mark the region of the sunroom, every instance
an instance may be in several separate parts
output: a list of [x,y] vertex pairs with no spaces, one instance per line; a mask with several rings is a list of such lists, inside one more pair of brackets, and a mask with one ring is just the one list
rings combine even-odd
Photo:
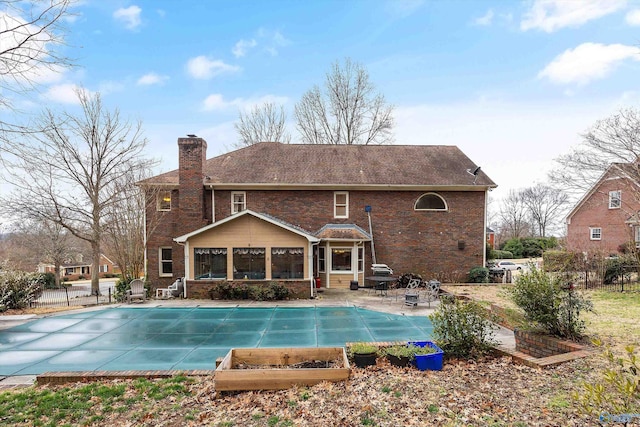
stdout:
[[219,281],[292,280],[313,282],[313,246],[318,244],[320,240],[306,231],[273,217],[248,210],[243,211],[195,231],[173,239],[179,244],[184,246],[185,269],[184,276],[189,281],[210,280]]

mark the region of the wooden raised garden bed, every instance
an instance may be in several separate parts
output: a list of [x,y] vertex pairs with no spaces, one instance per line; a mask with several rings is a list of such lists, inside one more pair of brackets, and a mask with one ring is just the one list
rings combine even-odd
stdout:
[[214,375],[216,391],[263,390],[271,390],[286,389],[296,385],[310,386],[325,381],[336,382],[348,379],[350,372],[350,365],[344,348],[340,347],[330,348],[255,348],[231,349],[216,369]]

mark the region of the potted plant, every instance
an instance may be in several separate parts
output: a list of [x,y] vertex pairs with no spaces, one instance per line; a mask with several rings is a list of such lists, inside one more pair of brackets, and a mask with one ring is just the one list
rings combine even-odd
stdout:
[[403,367],[407,366],[413,361],[416,349],[416,347],[411,345],[392,345],[394,346],[387,347],[384,351],[385,354],[390,363],[395,366]]
[[407,343],[414,348],[414,363],[417,368],[422,371],[427,370],[442,370],[443,364],[443,358],[444,352],[434,343],[430,341],[417,341]]
[[355,365],[361,368],[368,366],[375,365],[376,363],[378,347],[374,344],[363,342],[358,342],[351,344],[350,351],[353,357]]

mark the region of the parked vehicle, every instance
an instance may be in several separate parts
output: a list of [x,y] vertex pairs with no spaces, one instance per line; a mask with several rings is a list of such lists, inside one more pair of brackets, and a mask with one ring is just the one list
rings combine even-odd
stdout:
[[496,267],[505,270],[522,270],[526,269],[524,265],[515,263],[511,261],[501,261],[497,262]]

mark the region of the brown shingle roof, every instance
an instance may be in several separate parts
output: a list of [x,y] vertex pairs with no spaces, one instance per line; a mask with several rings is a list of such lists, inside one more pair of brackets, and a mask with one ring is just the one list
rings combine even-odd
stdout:
[[[377,185],[410,186],[422,185],[439,186],[462,186],[495,187],[495,183],[481,170],[474,185],[474,176],[466,171],[477,167],[457,146],[431,145],[322,145],[284,144],[273,142],[263,142],[206,160],[203,173],[207,178],[205,184],[248,184],[271,185],[277,184],[308,185]],[[178,169],[143,181],[148,184],[159,184],[178,185]]]

